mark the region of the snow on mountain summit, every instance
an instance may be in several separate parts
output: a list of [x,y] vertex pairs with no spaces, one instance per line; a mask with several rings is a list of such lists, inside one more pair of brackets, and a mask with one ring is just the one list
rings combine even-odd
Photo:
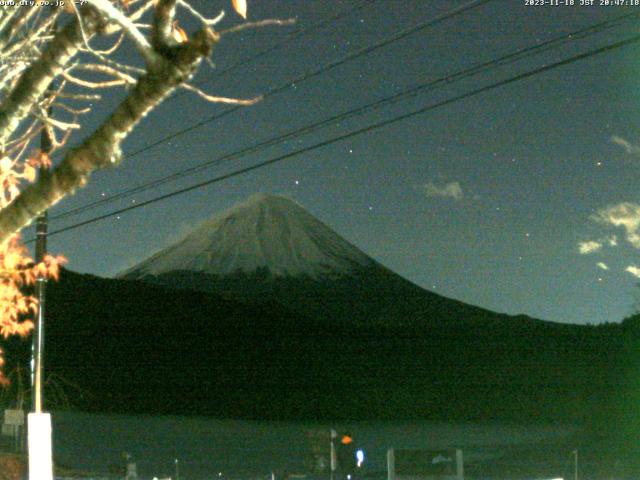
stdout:
[[158,275],[174,271],[190,271],[222,276],[239,272],[250,273],[265,269],[273,276],[304,276],[317,277],[349,274],[355,267],[373,265],[374,261],[310,214],[296,202],[285,197],[259,193],[205,222],[179,242],[159,252],[123,274],[128,277],[139,278],[148,275]]

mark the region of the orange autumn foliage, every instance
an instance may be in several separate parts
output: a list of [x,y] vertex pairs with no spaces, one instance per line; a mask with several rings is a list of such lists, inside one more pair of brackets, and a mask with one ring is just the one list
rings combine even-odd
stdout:
[[19,480],[25,478],[27,467],[25,459],[13,454],[0,453],[0,480]]
[[[114,0],[110,6],[121,5],[124,11],[113,13],[113,9],[98,5],[106,2],[93,2],[91,12],[86,12],[71,1],[66,2],[65,10],[79,19],[57,29],[54,15],[39,22],[21,22],[39,35],[20,31],[21,25],[3,41],[8,52],[1,60],[8,62],[8,77],[0,89],[3,111],[0,117],[0,209],[2,216],[0,251],[0,335],[5,338],[14,335],[27,336],[33,328],[32,316],[37,312],[37,299],[28,292],[39,277],[56,278],[63,257],[48,256],[36,265],[16,233],[42,211],[85,184],[91,172],[104,168],[105,163],[116,163],[122,159],[120,144],[147,113],[154,109],[176,88],[189,85],[184,83],[197,71],[202,60],[208,57],[221,36],[211,29],[221,16],[209,20],[189,6],[188,0],[180,4],[206,27],[191,40],[174,20],[176,2],[155,0],[146,2],[128,17],[126,11],[138,2],[131,0]],[[14,202],[23,184],[37,182],[37,168],[51,168],[51,159],[47,153],[38,151],[25,161],[21,160],[31,144],[43,131],[47,133],[52,151],[64,146],[72,132],[82,128],[77,117],[93,110],[91,102],[87,108],[77,108],[58,102],[64,98],[92,101],[100,96],[68,92],[63,89],[68,83],[74,88],[108,88],[115,85],[135,84],[124,100],[84,142],[81,149],[71,149],[60,162],[65,168],[52,172],[53,177],[64,181],[45,181],[46,188],[37,189],[30,203]],[[164,67],[149,71],[135,80],[125,71],[127,67],[102,56],[111,54],[105,51],[98,56],[104,64],[93,64],[92,71],[115,76],[115,82],[92,82],[70,75],[76,53],[88,48],[91,38],[106,30],[123,33],[119,38],[132,37],[148,63],[155,63],[159,53]],[[156,8],[153,21],[158,30],[164,30],[165,23],[172,26],[173,42],[161,37],[159,46],[150,45],[138,28],[138,19],[154,4]],[[247,19],[247,0],[230,0],[233,8],[242,18]],[[59,105],[65,113],[60,119],[52,117],[53,105]],[[3,357],[0,350],[0,385],[9,381],[2,373]],[[198,92],[210,102],[230,100]],[[121,45],[118,40],[108,52],[114,53]],[[54,88],[56,77],[60,77],[60,85]],[[239,104],[251,104],[258,100],[253,99]],[[73,171],[74,175],[65,175],[64,171]],[[166,50],[180,54],[166,55]],[[63,119],[70,115],[72,120]]]
[[[20,234],[16,234],[3,244],[0,244],[0,335],[5,339],[13,335],[24,337],[28,336],[34,325],[31,319],[37,312],[38,302],[35,296],[26,292],[36,283],[38,278],[58,279],[59,273],[59,267],[67,260],[63,257],[47,255],[42,262],[36,264],[29,254],[28,250],[21,242]],[[2,195],[0,195],[0,206],[5,207],[19,192],[18,186],[24,181],[33,182],[36,178],[36,167],[49,165],[50,161],[48,155],[38,152],[20,166],[6,157],[0,159],[0,185],[2,185]],[[0,348],[0,385],[8,385],[8,379],[1,370],[4,363],[3,352]]]

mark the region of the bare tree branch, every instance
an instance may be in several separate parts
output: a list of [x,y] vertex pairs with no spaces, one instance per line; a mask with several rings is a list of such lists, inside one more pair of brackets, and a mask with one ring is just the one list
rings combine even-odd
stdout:
[[85,183],[92,172],[108,165],[118,163],[121,159],[120,145],[140,120],[178,86],[190,78],[203,58],[209,55],[214,44],[219,40],[219,36],[209,30],[198,31],[191,41],[176,47],[172,58],[163,62],[163,66],[140,78],[136,85],[125,99],[102,125],[79,146],[69,151],[62,161],[50,174],[24,189],[20,195],[10,204],[0,211],[0,244],[10,238],[12,234],[31,222],[36,216]]
[[73,84],[83,87],[91,89],[100,89],[126,85],[126,84],[131,83],[135,83],[135,79],[133,82],[128,82],[123,79],[112,80],[108,81],[96,82],[86,80],[78,78],[72,75],[68,72],[63,72],[62,75],[66,80]]
[[[123,81],[128,84],[135,84],[136,80],[129,75],[115,68],[108,65],[89,63],[80,63],[73,68],[76,69],[85,70],[102,74],[114,77]],[[138,68],[138,73],[144,73],[144,70]]]
[[15,8],[11,9],[2,9],[2,16],[0,20],[0,33],[6,30],[8,26],[12,21],[14,17],[19,15],[20,13],[19,9]]
[[[64,67],[77,52],[83,40],[81,28],[79,22],[72,22],[55,35],[55,36],[39,59],[29,66],[22,75],[10,94],[0,106],[0,146],[4,144],[13,133],[24,118],[28,115],[32,108],[44,94],[52,80],[62,72]],[[95,33],[102,23],[99,17],[88,11],[84,17],[86,22],[84,28],[91,34]]]
[[65,99],[81,101],[98,101],[102,99],[102,96],[98,94],[77,94],[61,92],[58,96],[58,98]]
[[218,103],[238,105],[249,106],[253,105],[257,103],[263,99],[263,97],[259,96],[249,99],[239,99],[210,95],[204,92],[200,89],[188,83],[184,83],[179,87],[184,89],[195,93],[205,100],[212,103]]
[[211,19],[208,19],[202,15],[195,9],[185,0],[178,0],[179,5],[185,9],[201,22],[205,27],[211,27],[218,24],[225,16],[225,12],[221,11],[219,15]]
[[0,49],[3,49],[15,35],[29,18],[36,13],[36,9],[26,8],[17,8],[15,13],[13,13],[0,31]]
[[66,111],[72,114],[76,115],[80,115],[89,113],[92,110],[89,108],[79,109],[75,109],[63,103],[56,103],[53,103],[53,106]]
[[172,40],[173,24],[175,16],[175,12],[176,0],[158,0],[155,10],[152,34],[152,41],[157,51],[162,51],[166,48],[175,44],[176,43]]
[[129,17],[132,22],[136,22],[138,20],[149,10],[154,7],[157,1],[158,0],[146,0],[143,6],[139,8],[136,12],[132,13]]
[[13,56],[17,52],[29,45],[35,45],[36,42],[42,42],[48,40],[48,36],[44,36],[44,32],[48,31],[52,26],[61,13],[61,9],[56,9],[53,13],[34,30],[22,40],[14,43],[10,46],[7,46],[2,52],[2,56],[9,57]]
[[124,32],[131,40],[144,59],[148,66],[152,66],[156,64],[157,60],[157,56],[151,47],[145,36],[138,30],[133,21],[116,8],[109,0],[88,0],[86,1],[100,11],[110,22],[114,22],[121,26]]
[[[121,162],[121,144],[140,121],[174,90],[182,86],[208,101],[250,105],[261,99],[235,99],[210,95],[187,83],[218,41],[221,35],[211,30],[223,17],[209,18],[192,7],[187,0],[87,0],[81,9],[71,0],[66,0],[65,8],[0,8],[0,335],[27,335],[34,324],[24,317],[37,309],[37,299],[23,292],[24,285],[33,285],[38,277],[56,278],[63,258],[47,256],[37,264],[31,259],[17,232],[39,214],[86,183],[93,171]],[[52,168],[51,153],[67,145],[73,133],[81,128],[79,116],[91,112],[102,96],[88,93],[90,89],[118,86],[129,85],[121,102],[98,128],[66,153],[50,173],[37,178],[36,167]],[[206,27],[190,38],[178,25],[176,8],[179,4],[181,14],[193,17]],[[122,45],[133,45],[144,61],[144,68],[136,66],[140,59],[117,60],[114,54]],[[283,25],[291,22],[267,20],[229,29],[225,33],[269,25]],[[43,131],[48,134],[52,148],[45,151],[30,147]],[[227,0],[242,17],[246,18],[246,0]],[[93,40],[97,34],[107,41],[112,34],[119,35],[108,48]],[[55,19],[62,15],[65,19],[62,28],[54,32]],[[8,382],[2,371],[3,357],[0,349],[0,385]]]
[[267,19],[255,22],[251,22],[243,23],[234,27],[228,29],[222,30],[218,32],[221,36],[234,33],[247,29],[256,28],[260,28],[268,26],[288,26],[296,24],[296,19],[292,18],[290,19]]

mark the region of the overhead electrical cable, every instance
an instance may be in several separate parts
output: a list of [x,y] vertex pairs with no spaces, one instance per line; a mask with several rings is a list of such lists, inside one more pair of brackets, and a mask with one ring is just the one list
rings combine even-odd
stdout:
[[[284,46],[292,41],[322,29],[328,25],[341,20],[354,13],[364,8],[372,5],[377,0],[364,0],[361,4],[341,12],[337,14],[313,24],[306,28],[295,31],[290,34],[284,39],[263,50],[260,51],[255,54],[240,60],[230,66],[219,71],[215,70],[215,76],[195,82],[194,85],[200,86],[217,80],[226,74],[238,68],[246,65]],[[165,103],[170,102],[188,93],[185,89],[175,93],[164,101]],[[134,152],[126,157],[128,158],[142,152]]]
[[[275,87],[271,88],[261,96],[264,99],[282,92],[297,85],[334,69],[348,62],[363,56],[426,29],[434,26],[444,21],[496,0],[472,0],[461,6],[450,10],[427,21],[401,31],[394,35],[368,47],[364,47],[318,69],[309,71],[291,80],[286,81]],[[153,148],[206,124],[219,119],[244,108],[243,106],[234,106],[197,123],[168,135],[157,141],[147,145],[124,156],[124,158],[130,158]]]
[[73,216],[154,188],[212,167],[226,161],[239,158],[246,155],[283,142],[315,131],[332,124],[372,111],[453,83],[544,52],[560,46],[570,41],[575,41],[617,26],[624,21],[640,18],[640,12],[623,15],[582,29],[558,36],[539,44],[519,49],[496,59],[479,63],[465,69],[416,86],[393,95],[290,131],[255,144],[188,168],[180,170],[171,174],[76,208],[71,209],[51,217],[52,220]]
[[[347,63],[414,34],[478,7],[496,0],[473,0],[461,6],[448,11],[430,20],[404,30],[375,44],[358,50],[315,70],[311,70],[293,79],[288,80],[275,87],[270,88],[267,92],[262,95],[263,99],[267,98],[287,90],[294,85],[298,85]],[[227,115],[246,108],[242,106],[234,106],[183,129],[177,131],[157,141],[147,145],[126,155],[125,158],[130,158],[153,148],[159,145],[221,118]]]
[[[293,79],[288,80],[273,88],[263,95],[263,99],[289,89],[293,85],[299,84],[329,71],[348,62],[421,31],[454,17],[491,2],[495,0],[472,0],[459,7],[452,9],[429,20],[401,31],[392,36],[370,46],[365,47],[321,67],[315,70],[309,71]],[[124,158],[131,158],[209,123],[224,117],[229,114],[245,108],[240,106],[235,106],[179,130],[141,148],[127,154]],[[67,215],[66,211],[58,215]]]
[[[219,71],[215,70],[215,76],[195,82],[195,85],[201,86],[218,80],[224,75],[263,57],[279,49],[293,41],[310,34],[323,29],[327,26],[339,21],[367,7],[369,7],[377,0],[364,0],[362,3],[311,25],[304,29],[297,30],[291,33],[283,40],[274,44]],[[170,101],[179,98],[189,92],[183,90],[175,94],[166,101]]]
[[[591,57],[640,42],[640,35],[636,35],[629,38],[558,61],[551,64],[542,66],[514,76],[426,106],[416,110],[384,120],[314,144],[226,174],[171,192],[137,204],[120,209],[50,232],[49,235],[54,235],[75,229],[139,208],[171,198],[201,188],[269,166],[283,161],[303,153],[307,153],[352,137],[373,131],[460,101],[549,71]],[[35,241],[31,239],[27,243]]]

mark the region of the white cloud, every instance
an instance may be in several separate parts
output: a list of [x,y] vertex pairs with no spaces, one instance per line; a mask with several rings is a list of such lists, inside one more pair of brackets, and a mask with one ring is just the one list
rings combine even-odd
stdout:
[[604,262],[598,262],[597,265],[597,267],[603,270],[609,270],[608,264],[607,266]]
[[640,249],[640,205],[629,202],[624,202],[619,204],[607,207],[598,211],[594,218],[597,221],[619,227],[623,227],[626,232],[626,240],[634,247]]
[[635,265],[630,265],[624,270],[627,272],[638,278],[640,278],[640,267],[634,266]]
[[586,241],[584,242],[579,242],[578,246],[580,254],[590,254],[600,250],[603,246],[601,242],[595,241]]
[[635,155],[640,154],[640,146],[635,145],[621,137],[613,134],[610,138],[611,142],[621,147],[625,150],[627,154],[631,155]]
[[464,197],[464,194],[460,185],[459,182],[451,182],[440,186],[435,184],[431,182],[429,182],[424,185],[424,191],[428,197],[448,197],[458,201]]

